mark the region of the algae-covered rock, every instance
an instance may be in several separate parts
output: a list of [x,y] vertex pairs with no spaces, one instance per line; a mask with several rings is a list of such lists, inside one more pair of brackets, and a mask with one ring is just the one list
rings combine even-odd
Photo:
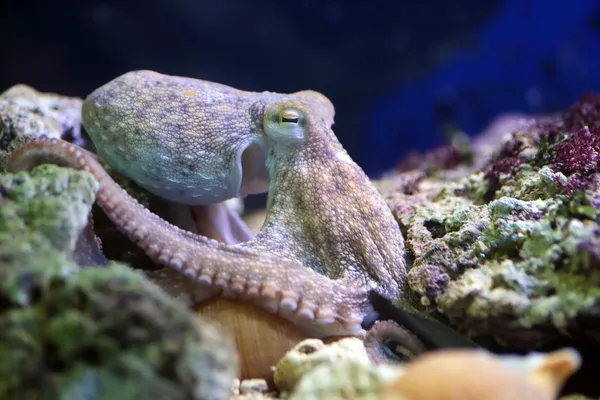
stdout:
[[402,375],[403,367],[398,365],[375,364],[365,363],[350,359],[343,359],[336,363],[327,363],[319,365],[304,374],[288,400],[304,400],[327,399],[350,400],[364,400],[377,399],[381,389]]
[[41,165],[28,172],[0,174],[0,249],[8,247],[26,254],[49,246],[65,254],[70,254],[75,248],[77,238],[88,223],[88,216],[95,199],[98,184],[90,173],[49,165]]
[[26,85],[18,84],[0,94],[0,150],[6,150],[5,146],[13,139],[20,136],[28,135],[34,137],[45,136],[57,138],[61,138],[81,144],[81,108],[82,100],[78,98],[62,96],[54,93],[41,93]]
[[479,139],[472,146],[473,156],[434,168],[417,165],[388,176],[377,183],[405,233],[408,257],[412,264],[409,273],[409,296],[425,311],[442,314],[461,330],[470,332],[473,337],[492,338],[509,347],[533,349],[575,335],[600,339],[600,250],[599,201],[600,95],[586,96],[564,114],[535,119],[518,117],[516,122],[503,125],[512,127],[501,136],[496,125],[494,135],[484,135],[488,143]]
[[363,342],[357,338],[344,338],[329,344],[324,343],[319,339],[307,339],[300,342],[289,351],[285,355],[277,364],[274,371],[274,381],[280,391],[292,391],[298,382],[306,373],[323,364],[337,364],[346,360],[358,363],[371,364]]
[[124,266],[114,264],[108,267],[81,269],[49,250],[23,261],[1,252],[0,279],[0,343],[0,398],[38,398],[42,392],[47,398],[128,399],[162,398],[177,399],[227,399],[235,374],[235,354],[233,345],[221,331],[210,325],[200,325],[189,312],[137,273]]
[[357,338],[344,338],[326,345],[320,339],[306,339],[299,343],[286,354],[276,365],[274,373],[274,381],[280,391],[286,393],[291,392],[289,400],[328,399],[344,399],[353,400],[377,398],[377,394],[381,388],[401,374],[403,366],[397,365],[371,363],[363,342]]
[[204,322],[165,294],[141,275],[122,265],[112,264],[106,267],[80,267],[74,262],[80,237],[86,226],[98,184],[90,174],[50,165],[42,165],[30,171],[13,174],[0,174],[0,344],[0,398],[127,399],[163,398],[176,399],[227,399],[236,369],[236,356],[233,343],[220,330]]
[[81,108],[82,102],[81,98],[63,96],[53,93],[45,93],[39,92],[29,86],[22,84],[17,84],[0,94],[0,172],[4,169],[4,164],[10,153],[21,145],[31,140],[44,136],[64,139],[82,146],[86,142],[82,136],[81,123]]

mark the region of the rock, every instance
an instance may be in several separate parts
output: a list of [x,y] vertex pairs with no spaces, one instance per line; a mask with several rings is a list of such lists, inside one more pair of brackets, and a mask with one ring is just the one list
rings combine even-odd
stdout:
[[18,84],[0,94],[0,150],[6,150],[6,146],[17,137],[28,136],[33,138],[43,136],[61,138],[82,145],[84,141],[81,135],[81,110],[82,100],[74,97],[67,97],[52,93],[41,93],[26,85]]
[[98,184],[90,173],[49,165],[42,165],[29,172],[0,174],[0,248],[5,248],[23,255],[43,249],[52,248],[78,262],[99,265],[105,265],[107,261],[101,252],[95,239],[88,217],[94,201]]
[[398,365],[374,364],[365,363],[349,359],[343,359],[336,363],[328,363],[319,365],[305,374],[298,383],[289,400],[315,400],[319,399],[352,400],[366,400],[377,399],[381,389],[403,374],[403,367]]
[[90,174],[50,165],[41,165],[28,172],[0,175],[0,344],[0,398],[38,398],[43,394],[52,398],[114,398],[227,399],[237,368],[237,357],[233,343],[222,331],[200,319],[180,303],[176,302],[138,273],[125,266],[113,263],[105,267],[79,266],[75,263],[80,236],[86,227],[98,184]]
[[268,386],[267,382],[263,379],[246,379],[241,381],[239,388],[240,393],[243,394],[260,393],[264,393],[268,391]]
[[199,325],[184,307],[172,300],[137,273],[122,265],[112,264],[108,267],[80,269],[53,251],[36,253],[27,259],[11,258],[7,252],[1,252],[0,278],[3,283],[0,289],[0,300],[4,306],[0,316],[0,398],[36,398],[43,394],[52,398],[106,398],[129,399],[158,398],[181,399],[228,399],[236,367],[234,346],[223,332],[208,324]]
[[307,339],[300,342],[285,355],[276,365],[274,375],[274,381],[280,391],[292,391],[302,376],[319,365],[324,364],[336,364],[345,360],[352,360],[358,363],[371,364],[365,348],[363,341],[357,338],[344,338],[340,340],[326,345],[319,339]]
[[[473,142],[472,157],[423,170],[419,164],[387,176],[376,184],[392,209],[406,236],[406,248],[413,265],[409,272],[409,292],[403,301],[410,300],[424,312],[448,318],[452,325],[476,339],[492,339],[508,348],[529,350],[552,344],[561,339],[568,340],[573,334],[587,336],[599,342],[600,300],[600,256],[599,197],[600,159],[595,158],[600,150],[600,95],[587,95],[566,112],[555,116],[526,119],[520,116],[494,126],[494,131]],[[501,134],[502,126],[511,128]]]

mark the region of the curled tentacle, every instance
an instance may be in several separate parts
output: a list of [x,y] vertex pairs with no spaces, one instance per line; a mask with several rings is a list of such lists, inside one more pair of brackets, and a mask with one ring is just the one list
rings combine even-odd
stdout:
[[426,347],[416,336],[393,321],[376,321],[368,332],[365,341],[365,346],[370,358],[375,362],[405,362],[410,360],[426,351]]
[[251,301],[292,321],[317,336],[362,334],[361,324],[367,300],[366,288],[350,285],[342,280],[332,280],[302,265],[267,254],[262,254],[246,249],[229,246],[178,228],[161,219],[142,206],[117,185],[91,154],[75,145],[55,139],[42,139],[27,144],[16,151],[6,165],[11,171],[26,170],[43,163],[52,163],[88,171],[97,179],[100,185],[96,201],[117,227],[140,247],[153,261],[179,271],[183,280],[196,289],[190,292],[197,292],[203,287],[209,291],[216,290],[222,295]]

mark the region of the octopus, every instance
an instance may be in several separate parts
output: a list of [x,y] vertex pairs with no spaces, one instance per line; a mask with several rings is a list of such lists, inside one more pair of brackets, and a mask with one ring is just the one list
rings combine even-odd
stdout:
[[[259,308],[289,323],[305,337],[365,336],[373,310],[372,293],[394,302],[402,298],[408,288],[403,235],[387,204],[362,170],[349,156],[332,131],[335,110],[329,99],[319,92],[308,90],[288,94],[243,91],[218,83],[142,70],[126,73],[92,92],[82,104],[82,122],[94,145],[96,154],[113,169],[171,205],[168,221],[145,208],[114,181],[93,154],[76,145],[57,139],[41,139],[26,144],[14,152],[8,164],[10,171],[26,170],[43,163],[53,163],[90,172],[101,185],[95,201],[117,227],[163,269],[148,275],[174,296],[187,296],[192,304],[206,304],[216,297],[241,307]],[[260,231],[254,236],[231,206],[229,200],[268,191],[266,216]],[[405,328],[399,329],[399,337],[394,343],[421,350],[421,344],[413,345],[415,333]],[[390,336],[390,325],[385,323],[385,330]]]

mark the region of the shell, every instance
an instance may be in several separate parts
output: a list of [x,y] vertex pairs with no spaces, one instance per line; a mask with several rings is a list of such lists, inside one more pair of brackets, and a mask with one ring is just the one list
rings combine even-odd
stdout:
[[577,351],[571,348],[566,348],[549,353],[543,357],[541,361],[529,374],[529,379],[538,386],[552,393],[559,393],[566,380],[580,368],[582,362],[581,357]]
[[289,391],[293,390],[300,378],[314,368],[322,364],[337,364],[345,360],[351,360],[357,363],[370,365],[369,359],[362,340],[355,338],[343,338],[327,345],[318,339],[308,339],[299,343],[291,350],[278,362],[275,370],[274,379],[276,386],[282,391]]
[[245,302],[219,298],[202,302],[196,309],[202,317],[223,327],[233,336],[240,359],[240,379],[249,379],[253,378],[264,379],[272,385],[272,367],[295,345],[300,341],[306,338],[305,334],[297,327],[290,322],[261,308]]
[[555,399],[566,378],[579,368],[580,362],[579,355],[573,350],[567,349],[543,355],[539,353],[523,356],[497,356],[483,350],[440,350],[426,354],[405,365],[404,374],[382,391],[380,400],[448,400],[453,399],[476,400],[507,400],[516,399],[549,400]]

